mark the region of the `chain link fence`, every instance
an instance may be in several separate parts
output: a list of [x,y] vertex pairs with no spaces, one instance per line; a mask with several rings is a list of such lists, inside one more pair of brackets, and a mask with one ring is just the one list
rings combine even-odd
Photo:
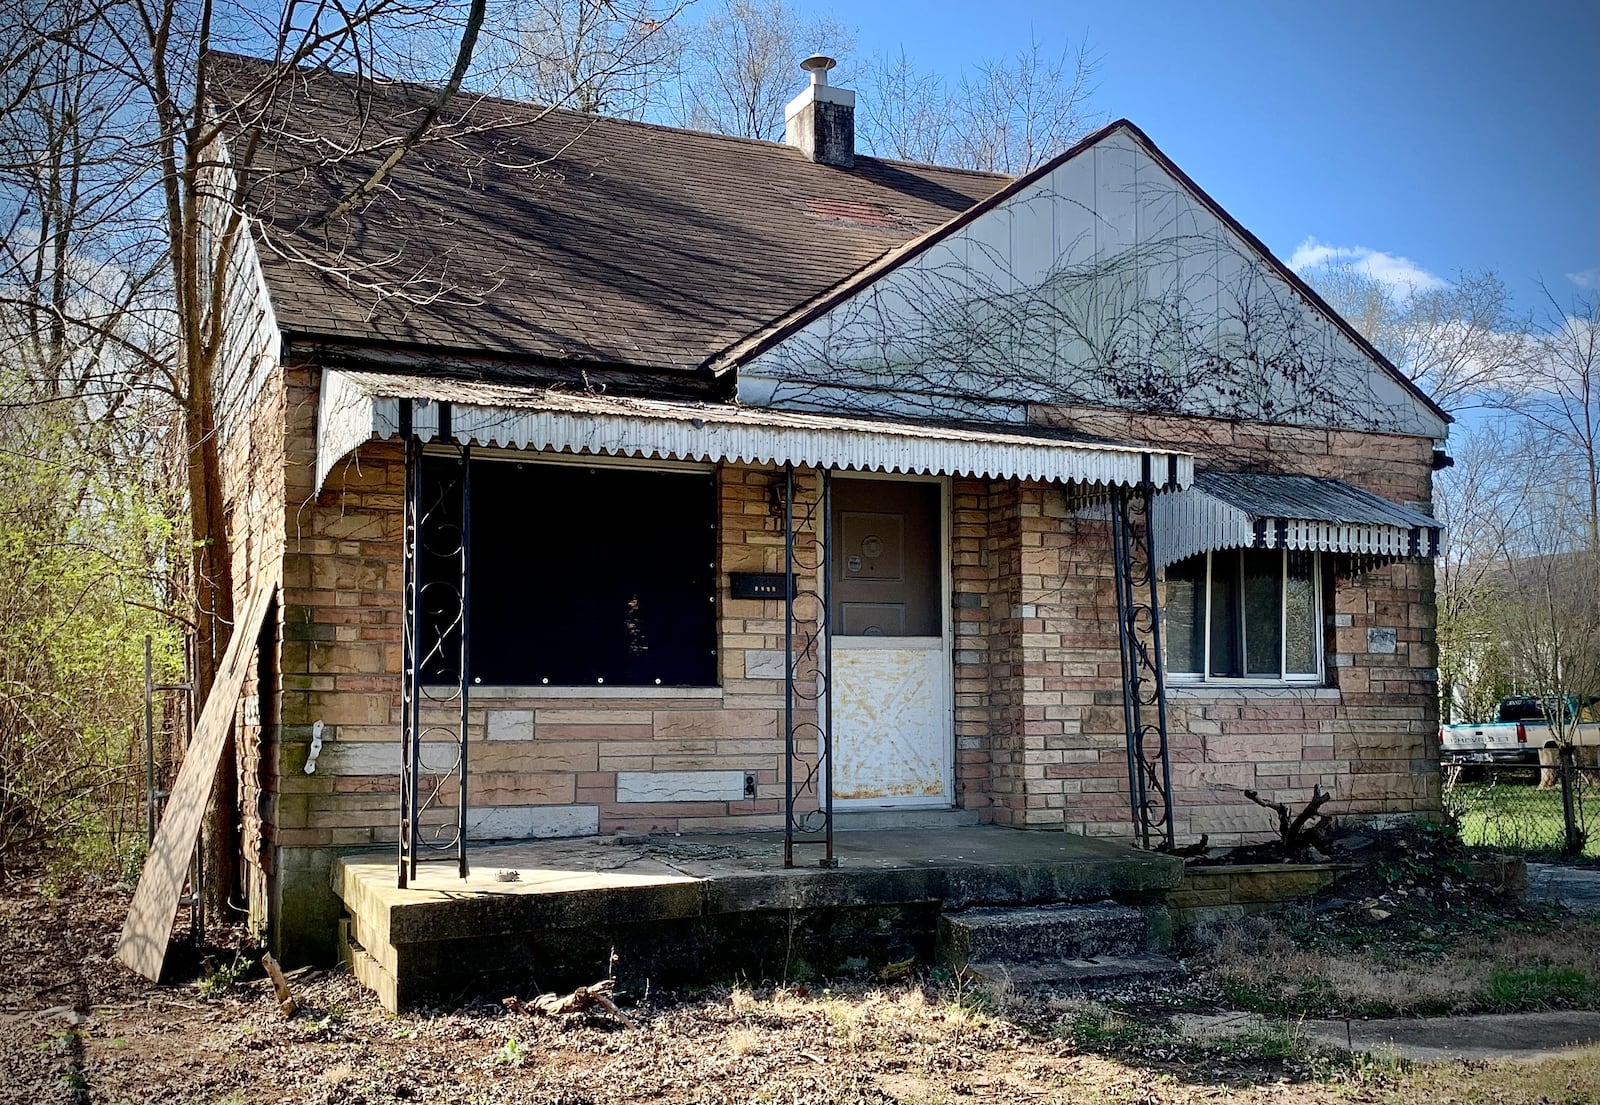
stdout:
[[1445,808],[1458,819],[1464,843],[1503,850],[1600,859],[1600,770],[1576,763],[1569,749],[1557,762],[1538,766],[1508,765],[1446,766],[1444,782]]

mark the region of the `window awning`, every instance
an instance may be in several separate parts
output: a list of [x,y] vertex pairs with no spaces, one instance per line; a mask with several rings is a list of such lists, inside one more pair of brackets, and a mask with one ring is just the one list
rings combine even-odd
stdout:
[[328,369],[323,374],[318,423],[317,484],[319,490],[335,464],[369,439],[394,437],[399,433],[401,401],[413,401],[412,430],[425,442],[440,439],[440,410],[448,404],[448,435],[458,443],[572,453],[644,458],[804,465],[848,470],[959,475],[1133,486],[1149,478],[1159,490],[1187,488],[1193,477],[1193,457],[1185,452],[1096,439],[1046,427],[900,422],[719,403],[641,399],[506,383]]
[[1253,473],[1229,473],[1199,470],[1188,490],[1155,496],[1152,508],[1157,560],[1163,567],[1197,554],[1229,548],[1279,548],[1341,552],[1389,558],[1437,556],[1442,532],[1440,524],[1427,514],[1331,478]]

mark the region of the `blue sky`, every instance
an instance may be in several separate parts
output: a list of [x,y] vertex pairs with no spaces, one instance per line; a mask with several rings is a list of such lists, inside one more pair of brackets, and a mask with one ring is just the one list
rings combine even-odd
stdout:
[[[854,6],[794,0],[797,10],[833,17],[858,29],[857,55],[903,49],[918,65],[950,74],[975,61],[1013,52],[1034,37],[1053,50],[1083,40],[1100,59],[1094,108],[1109,118],[1129,117],[1197,181],[1286,261],[1308,245],[1375,251],[1374,271],[1418,279],[1447,278],[1461,268],[1499,271],[1524,307],[1535,307],[1540,276],[1562,297],[1576,290],[1570,273],[1593,288],[1600,270],[1600,4],[1592,0],[1391,0],[1170,2],[1032,3],[1015,0],[894,0]],[[835,83],[851,84],[843,65]]]

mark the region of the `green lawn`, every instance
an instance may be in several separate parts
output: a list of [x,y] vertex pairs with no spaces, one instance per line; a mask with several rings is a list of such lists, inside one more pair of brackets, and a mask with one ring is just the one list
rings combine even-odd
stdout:
[[[1541,789],[1535,784],[1536,771],[1507,773],[1493,782],[1460,782],[1447,790],[1446,803],[1460,812],[1463,839],[1467,844],[1518,851],[1560,853],[1564,842],[1562,799],[1560,788]],[[1600,792],[1589,786],[1580,803],[1580,821],[1588,827],[1585,855],[1600,858]]]

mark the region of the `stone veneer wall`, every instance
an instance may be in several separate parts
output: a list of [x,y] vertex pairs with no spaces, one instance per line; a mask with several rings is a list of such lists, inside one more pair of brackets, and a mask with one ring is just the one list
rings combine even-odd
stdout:
[[[278,948],[291,961],[329,957],[337,913],[327,877],[333,848],[392,843],[397,835],[402,467],[398,443],[371,443],[335,467],[320,495],[312,489],[317,381],[311,369],[290,367],[278,408],[288,427],[280,739],[263,745],[260,870],[272,873]],[[1057,488],[1014,481],[955,479],[951,487],[957,803],[994,822],[1116,837],[1130,833],[1109,533],[1104,511]],[[475,688],[469,727],[473,744],[469,794],[478,835],[516,836],[655,829],[673,831],[777,826],[782,806],[782,605],[728,597],[729,571],[781,571],[783,535],[771,508],[772,469],[719,466],[720,539],[718,586],[721,689],[677,696],[618,692],[570,697],[527,689]],[[1270,827],[1269,814],[1242,799],[1248,785],[1279,801],[1302,802],[1315,782],[1335,790],[1334,813],[1428,813],[1438,807],[1438,774],[1427,741],[1435,726],[1431,566],[1401,563],[1337,581],[1326,610],[1330,688],[1173,691],[1172,754],[1180,839],[1208,832],[1215,844],[1261,839]],[[1421,439],[1062,411],[1054,418],[1101,433],[1193,447],[1215,463],[1335,475],[1401,501],[1427,500],[1431,443]],[[303,773],[313,721],[327,725],[316,774]],[[1396,629],[1395,653],[1368,650],[1368,628]],[[742,797],[745,773],[757,776],[757,798]],[[814,496],[814,473],[801,482]]]
[[[1271,800],[1295,804],[1308,801],[1317,783],[1337,796],[1325,810],[1336,815],[1435,815],[1440,808],[1440,774],[1433,740],[1437,725],[1434,577],[1431,562],[1401,562],[1355,572],[1347,558],[1333,558],[1338,571],[1324,594],[1326,686],[1313,689],[1174,687],[1169,694],[1169,730],[1177,829],[1181,843],[1205,832],[1219,846],[1269,839],[1273,815],[1242,797],[1248,788]],[[1056,823],[1057,785],[1062,787],[1068,827],[1093,834],[1119,835],[1126,831],[1126,776],[1120,692],[1108,678],[1092,687],[1092,704],[1082,704],[1084,659],[1112,648],[1100,670],[1108,677],[1115,667],[1114,609],[1104,524],[1084,517],[1062,519],[1068,533],[1057,574],[1080,601],[1047,607],[1064,632],[1046,651],[1060,665],[1061,699],[1047,689],[1044,708],[1058,710],[1064,729],[1046,738],[1060,741],[1069,759],[1044,758],[1042,779],[1033,784],[1046,802],[1028,823]],[[1202,466],[1336,477],[1396,501],[1430,506],[1433,443],[1427,438],[1231,421],[1063,409],[1039,412],[1038,421],[1098,434],[1191,449]],[[1118,800],[1105,799],[1114,781]]]
[[[781,602],[730,598],[728,572],[782,570],[784,539],[770,489],[782,473],[730,463],[717,468],[719,508],[718,628],[720,688],[683,691],[474,687],[470,699],[469,831],[478,838],[548,836],[632,830],[685,831],[779,826],[783,791],[783,623]],[[402,571],[403,455],[398,442],[371,442],[333,468],[320,494],[312,486],[317,392],[315,371],[297,366],[288,372],[288,539],[284,565],[281,738],[272,760],[276,792],[271,835],[278,854],[278,910],[289,959],[324,958],[336,916],[327,881],[332,848],[394,843],[398,834]],[[326,725],[315,774],[303,771],[316,721]],[[817,476],[803,472],[800,511],[816,497]],[[756,798],[745,798],[746,774],[755,775]],[[434,820],[454,817],[446,808]]]

